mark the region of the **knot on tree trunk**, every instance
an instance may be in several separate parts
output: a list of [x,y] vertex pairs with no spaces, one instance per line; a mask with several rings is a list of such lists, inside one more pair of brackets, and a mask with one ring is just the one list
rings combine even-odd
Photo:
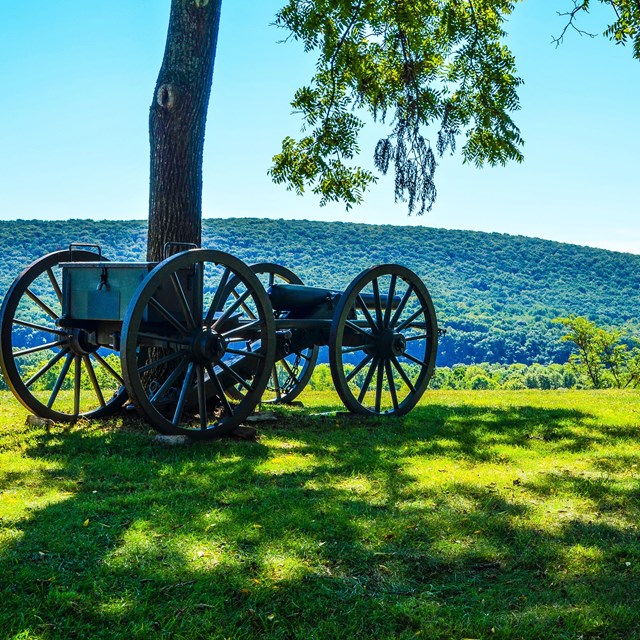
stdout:
[[177,98],[177,92],[174,86],[170,84],[163,84],[157,89],[156,100],[158,105],[168,111],[172,111],[175,106]]

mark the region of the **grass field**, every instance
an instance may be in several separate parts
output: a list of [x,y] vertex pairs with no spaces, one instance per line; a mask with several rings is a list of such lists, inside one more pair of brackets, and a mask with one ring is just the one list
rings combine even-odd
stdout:
[[26,412],[6,393],[0,394],[0,639],[70,638],[527,638],[640,638],[640,393],[615,391],[501,392],[431,392],[406,419],[363,420],[309,414],[339,407],[331,395],[303,396],[306,407],[284,410],[277,424],[260,427],[258,442],[229,440],[170,448],[153,442],[153,437],[140,423],[87,423],[48,429],[25,426]]

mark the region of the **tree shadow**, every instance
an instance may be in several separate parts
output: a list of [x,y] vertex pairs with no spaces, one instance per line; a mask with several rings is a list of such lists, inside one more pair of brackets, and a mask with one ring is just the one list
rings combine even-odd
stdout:
[[379,444],[388,445],[394,440],[401,439],[402,446],[417,455],[452,455],[478,462],[505,461],[504,451],[497,451],[499,447],[535,448],[542,442],[560,452],[585,452],[606,442],[620,441],[637,436],[635,427],[611,425],[604,429],[593,414],[577,409],[558,408],[546,409],[527,405],[504,407],[451,406],[435,404],[419,406],[402,418],[363,418],[319,415],[311,418],[303,413],[291,416],[287,423],[287,430],[298,427],[306,434],[316,433],[309,425],[315,422],[321,431],[336,425],[342,428],[344,446],[351,436],[349,425],[371,431]]
[[[33,497],[22,513],[8,518],[0,549],[1,637],[165,637],[178,638],[267,636],[275,638],[424,637],[632,637],[640,631],[635,582],[640,552],[634,525],[640,515],[637,484],[599,482],[574,474],[548,473],[504,487],[502,477],[480,482],[452,472],[458,464],[478,473],[488,466],[514,467],[504,448],[523,448],[535,455],[571,454],[603,444],[592,415],[578,411],[522,407],[506,408],[423,406],[401,420],[364,420],[292,415],[273,427],[262,428],[260,442],[225,441],[172,448],[154,445],[146,435],[98,428],[58,430],[29,437],[24,446],[25,470],[12,469],[0,481],[2,497],[23,492]],[[593,518],[561,513],[554,494],[593,502]],[[415,464],[438,459],[450,461],[434,482],[417,476]],[[629,439],[629,428],[608,426],[607,439]],[[601,473],[601,458],[589,468]],[[551,524],[543,513],[555,509]]]

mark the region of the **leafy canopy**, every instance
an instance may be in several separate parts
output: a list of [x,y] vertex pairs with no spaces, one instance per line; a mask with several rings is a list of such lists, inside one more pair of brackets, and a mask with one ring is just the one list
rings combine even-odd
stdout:
[[[366,116],[390,125],[389,133],[375,147],[374,164],[384,175],[392,167],[395,173],[395,199],[408,202],[409,213],[430,211],[436,196],[434,177],[437,156],[454,149],[461,138],[463,160],[477,165],[503,165],[510,160],[521,161],[523,141],[511,114],[519,108],[517,88],[523,82],[517,77],[514,58],[504,42],[504,25],[518,0],[289,0],[277,14],[276,23],[317,56],[316,71],[309,84],[297,91],[291,106],[304,117],[302,138],[286,137],[270,171],[272,178],[301,194],[309,187],[321,197],[320,204],[340,200],[348,206],[361,202],[363,193],[376,178],[373,173],[351,163],[359,151],[358,138]],[[604,33],[619,44],[632,40],[636,57],[640,57],[640,5],[637,0],[599,0],[614,10],[614,20]],[[584,34],[575,23],[580,13],[589,11],[589,0],[564,0],[549,9],[568,17],[558,43],[570,27]]]
[[508,0],[302,0],[290,0],[277,15],[277,24],[290,30],[293,37],[318,54],[316,71],[309,85],[297,90],[292,106],[303,115],[305,130],[302,139],[286,138],[270,172],[274,180],[302,193],[308,184],[321,198],[321,205],[331,201],[344,201],[348,206],[361,201],[363,191],[375,178],[372,173],[349,163],[359,151],[358,140],[365,112],[381,122],[390,121],[390,134],[379,141],[375,153],[375,166],[384,174],[392,165],[395,170],[395,196],[420,214],[430,209],[436,195],[434,175],[437,153],[454,150],[457,136],[464,137],[463,158],[479,166],[522,159],[522,138],[510,115],[519,105],[516,90],[521,81],[516,75],[513,55],[501,41],[504,35],[503,24],[514,4]]

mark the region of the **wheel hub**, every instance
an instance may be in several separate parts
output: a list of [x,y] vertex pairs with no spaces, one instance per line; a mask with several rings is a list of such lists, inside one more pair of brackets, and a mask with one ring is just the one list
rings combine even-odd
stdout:
[[227,345],[227,341],[219,334],[216,331],[205,329],[193,336],[191,348],[194,358],[201,363],[212,363],[220,360],[226,351]]
[[406,339],[401,333],[397,333],[390,329],[386,329],[376,334],[372,354],[378,357],[387,359],[395,356],[396,357],[401,355],[405,352],[406,346]]
[[99,346],[90,341],[88,333],[81,329],[73,329],[68,332],[66,336],[68,343],[68,345],[74,354],[82,356],[87,355],[96,351]]

